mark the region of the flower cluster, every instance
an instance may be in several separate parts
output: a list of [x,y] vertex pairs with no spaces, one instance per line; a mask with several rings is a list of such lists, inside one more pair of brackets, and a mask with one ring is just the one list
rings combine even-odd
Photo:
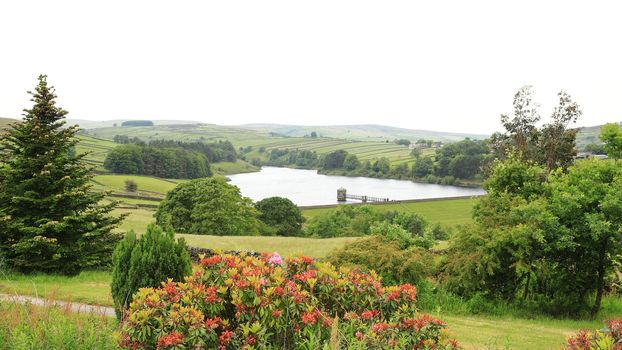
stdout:
[[589,350],[593,349],[612,350],[622,350],[622,319],[612,320],[607,322],[607,327],[599,331],[592,332],[584,330],[580,331],[572,337],[568,338],[567,343],[566,350]]
[[216,255],[199,260],[200,269],[182,283],[165,282],[159,289],[143,288],[134,297],[122,326],[120,345],[124,348],[180,349],[185,348],[245,349],[297,349],[322,348],[336,339],[349,349],[387,349],[418,348],[457,349],[459,344],[446,338],[443,330],[446,326],[444,322],[419,313],[416,308],[416,287],[409,285],[383,288],[377,275],[346,268],[338,269],[329,264],[306,257],[281,258],[277,253],[254,256]]

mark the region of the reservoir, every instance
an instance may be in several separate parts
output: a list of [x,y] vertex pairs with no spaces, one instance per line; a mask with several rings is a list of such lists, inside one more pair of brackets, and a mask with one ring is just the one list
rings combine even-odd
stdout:
[[337,189],[343,187],[347,189],[348,194],[363,195],[374,197],[388,198],[392,200],[422,199],[480,195],[485,193],[484,189],[420,183],[404,180],[378,179],[363,177],[332,176],[317,174],[317,170],[307,170],[273,167],[263,167],[260,172],[230,175],[231,183],[239,187],[243,196],[248,197],[255,201],[274,196],[287,197],[299,206],[337,204]]

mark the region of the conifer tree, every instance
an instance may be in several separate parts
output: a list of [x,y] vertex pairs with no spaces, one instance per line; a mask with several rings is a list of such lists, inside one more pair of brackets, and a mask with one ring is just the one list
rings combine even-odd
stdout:
[[110,213],[116,203],[100,204],[105,194],[92,191],[91,179],[93,169],[82,160],[85,154],[75,155],[78,126],[64,127],[66,111],[56,105],[54,88],[48,85],[46,75],[40,75],[35,92],[28,92],[34,105],[31,109],[25,109],[23,121],[11,125],[8,131],[0,139],[0,258],[5,259],[8,265],[20,271],[27,272],[35,271],[74,274],[85,268],[109,264],[114,247],[121,235],[111,232],[123,218],[111,217]]

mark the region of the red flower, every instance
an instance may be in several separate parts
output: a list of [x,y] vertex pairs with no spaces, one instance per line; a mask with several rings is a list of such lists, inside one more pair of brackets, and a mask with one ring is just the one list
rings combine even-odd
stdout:
[[216,317],[212,319],[207,319],[204,324],[205,328],[210,329],[215,329],[219,327],[221,320],[219,317]]
[[279,309],[275,309],[272,313],[272,315],[275,319],[276,318],[280,317],[282,313],[281,312]]
[[372,331],[376,333],[383,331],[390,328],[391,327],[389,324],[383,323],[375,323],[372,327]]
[[363,333],[359,331],[358,330],[355,334],[355,336],[358,340],[362,340],[364,337]]
[[172,332],[172,333],[163,336],[158,340],[157,347],[159,349],[177,345],[182,344],[184,339],[184,335],[180,333],[176,332]]
[[219,337],[219,345],[224,349],[229,343],[234,334],[232,331],[226,330],[224,331],[223,331]]
[[378,315],[379,313],[379,311],[375,310],[365,310],[367,311],[363,311],[360,316],[361,316],[362,319],[369,320]]
[[204,267],[205,267],[217,264],[221,261],[221,256],[219,255],[215,255],[208,258],[205,258],[201,259],[200,264],[201,265]]

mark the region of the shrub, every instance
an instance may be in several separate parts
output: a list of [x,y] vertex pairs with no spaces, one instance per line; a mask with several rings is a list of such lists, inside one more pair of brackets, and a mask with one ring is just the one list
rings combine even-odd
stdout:
[[583,330],[571,337],[567,341],[566,350],[590,350],[594,349],[605,350],[617,350],[622,349],[622,319],[615,320],[607,321],[607,327],[599,331],[592,332]]
[[125,190],[128,192],[136,192],[138,188],[138,185],[134,180],[128,179],[126,180],[125,181]]
[[187,248],[184,239],[179,239],[176,243],[172,229],[164,231],[158,226],[151,224],[144,235],[138,240],[133,231],[129,232],[116,248],[113,254],[113,267],[111,289],[117,315],[121,317],[122,311],[132,302],[132,295],[141,287],[158,287],[161,281],[168,279],[179,281],[183,280],[183,277],[191,273],[191,264]]
[[143,288],[136,294],[120,333],[120,345],[125,348],[177,349],[185,348],[236,349],[397,349],[414,348],[457,349],[459,344],[447,339],[441,331],[446,327],[444,322],[418,313],[415,305],[416,288],[409,284],[383,288],[375,274],[366,274],[354,269],[336,269],[328,263],[320,263],[306,257],[291,258],[283,262],[279,255],[265,255],[260,258],[218,255],[200,260],[201,270],[186,279],[186,283],[165,282],[162,288]]
[[259,220],[274,229],[276,234],[280,236],[295,236],[300,234],[304,218],[302,215],[301,210],[289,199],[281,197],[269,197],[271,198],[266,198],[256,203],[255,207],[259,212]]
[[341,248],[334,251],[327,256],[326,260],[336,266],[341,267],[359,268],[369,271],[376,271],[385,283],[393,285],[401,283],[412,283],[417,284],[432,273],[433,267],[429,262],[431,257],[429,253],[422,249],[417,247],[413,247],[409,249],[402,249],[397,241],[393,241],[386,237],[376,236],[361,239],[348,244]]

